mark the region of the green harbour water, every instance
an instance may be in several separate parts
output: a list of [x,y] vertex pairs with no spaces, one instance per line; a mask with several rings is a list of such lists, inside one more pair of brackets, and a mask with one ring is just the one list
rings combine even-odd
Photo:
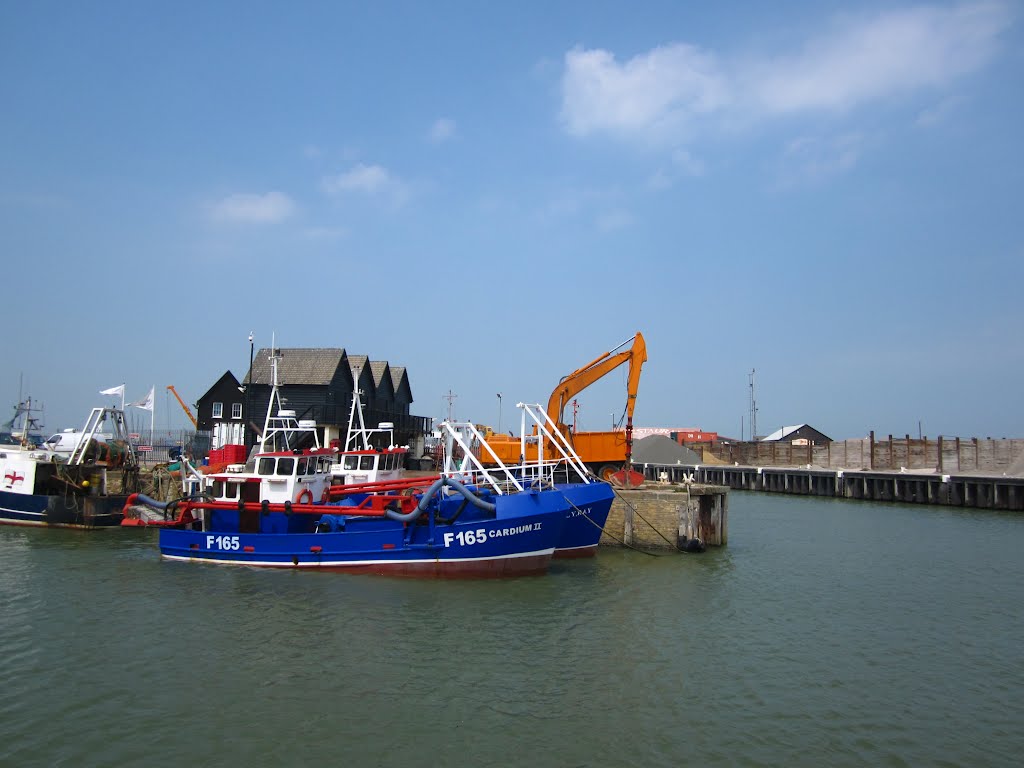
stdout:
[[1024,515],[733,492],[729,498],[729,546],[700,555],[652,556],[606,547],[591,561],[556,561],[548,576],[500,581],[433,581],[160,562],[154,532],[120,530],[89,532],[0,527],[0,766],[669,766],[688,765],[1011,766],[1024,754]]

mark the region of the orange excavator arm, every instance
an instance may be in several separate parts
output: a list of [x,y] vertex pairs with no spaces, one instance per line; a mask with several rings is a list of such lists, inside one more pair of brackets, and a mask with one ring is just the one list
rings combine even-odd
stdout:
[[[646,346],[642,333],[637,332],[635,336],[562,378],[550,397],[547,407],[548,416],[558,425],[564,424],[562,418],[564,409],[574,396],[624,363],[629,362],[626,411],[627,423],[630,433],[642,365],[647,361]],[[631,343],[631,347],[622,351],[616,351]]]
[[198,428],[197,420],[190,409],[179,395],[173,385],[167,385],[167,389],[173,394],[195,428]]

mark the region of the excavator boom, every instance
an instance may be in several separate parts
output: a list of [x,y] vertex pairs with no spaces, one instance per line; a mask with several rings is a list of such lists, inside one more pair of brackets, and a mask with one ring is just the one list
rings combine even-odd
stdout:
[[[626,488],[636,488],[643,484],[643,476],[631,470],[632,435],[632,422],[642,365],[647,360],[646,347],[642,334],[638,332],[633,337],[562,378],[550,396],[547,408],[548,415],[558,428],[571,442],[584,464],[599,477]],[[628,372],[625,432],[616,429],[602,432],[590,431],[574,432],[563,422],[563,412],[573,397],[621,365],[629,362]],[[520,438],[498,434],[487,437],[487,442],[497,458],[507,464],[514,464],[524,460]],[[545,444],[544,455],[554,454],[549,445]]]
[[[564,377],[552,393],[547,408],[548,414],[556,424],[563,424],[563,411],[574,396],[624,363],[629,362],[626,413],[627,419],[631,422],[635,408],[636,398],[642,365],[647,361],[646,346],[642,333],[637,332],[635,336]],[[616,351],[633,342],[631,347],[620,352]]]

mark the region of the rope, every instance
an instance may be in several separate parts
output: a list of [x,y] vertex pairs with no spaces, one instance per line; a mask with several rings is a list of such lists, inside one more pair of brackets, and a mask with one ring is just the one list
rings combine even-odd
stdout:
[[613,487],[613,490],[622,503],[630,507],[635,515],[648,525],[653,531],[674,549],[678,552],[685,553],[686,551],[680,548],[677,543],[670,540],[661,533],[656,527],[640,514],[636,507],[632,505],[619,494],[618,490]]
[[562,493],[563,497],[568,504],[582,516],[592,525],[598,528],[601,532],[619,543],[623,546],[645,555],[653,557],[659,557],[663,555],[642,550],[628,543],[611,533],[591,519],[588,514],[579,508]]

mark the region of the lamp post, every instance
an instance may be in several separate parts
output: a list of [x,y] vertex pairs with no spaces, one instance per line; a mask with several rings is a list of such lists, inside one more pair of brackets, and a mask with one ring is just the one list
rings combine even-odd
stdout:
[[251,420],[250,414],[251,400],[251,390],[253,374],[253,369],[254,347],[253,345],[254,337],[251,331],[248,337],[250,345],[250,366],[248,374],[248,380],[245,391],[245,421],[243,425],[243,441],[248,449],[249,443],[249,423]]
[[498,423],[497,431],[500,435],[502,431],[501,425],[502,415],[502,395],[499,391],[497,394],[498,404]]

